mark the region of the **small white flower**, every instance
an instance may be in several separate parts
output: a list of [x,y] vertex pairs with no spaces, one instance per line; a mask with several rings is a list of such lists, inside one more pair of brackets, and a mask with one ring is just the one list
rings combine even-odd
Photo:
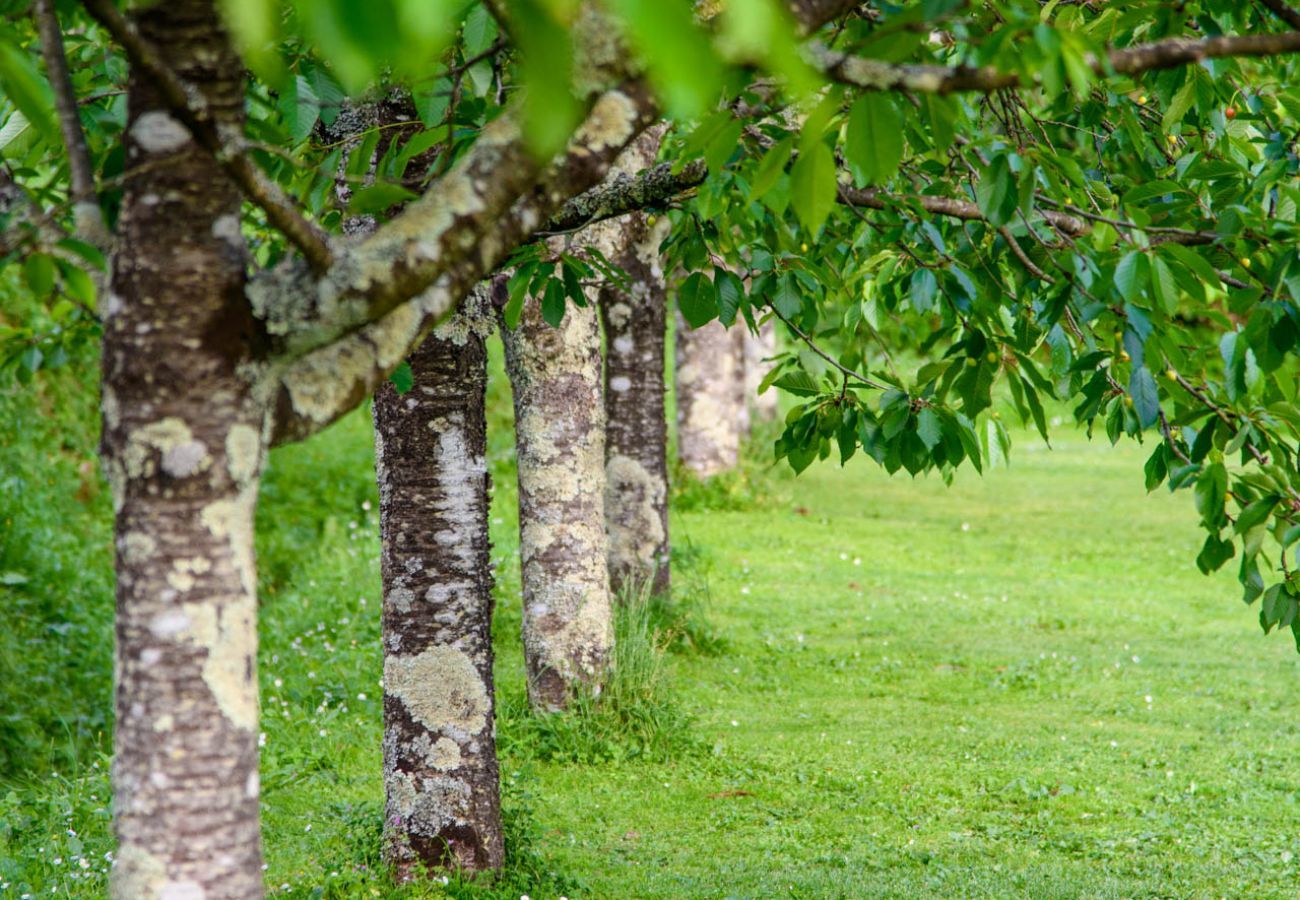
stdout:
[[365,693],[358,693],[357,700],[362,701],[366,701],[367,697]]
[[309,833],[312,829],[312,824],[308,823],[305,827],[304,831]]
[[1146,704],[1150,704],[1154,701],[1152,695],[1149,694],[1144,697]]
[[276,688],[279,688],[283,686],[283,682],[281,678],[276,678],[273,683]]
[[730,723],[733,727],[737,727],[739,726],[739,722],[738,721],[733,719]]
[[847,561],[849,557],[848,557],[847,553],[842,552],[838,555],[841,561]]
[[961,525],[961,531],[966,532],[970,531],[970,524],[963,522]]
[[750,588],[747,586],[742,586],[739,592],[743,595],[748,595],[750,592]]

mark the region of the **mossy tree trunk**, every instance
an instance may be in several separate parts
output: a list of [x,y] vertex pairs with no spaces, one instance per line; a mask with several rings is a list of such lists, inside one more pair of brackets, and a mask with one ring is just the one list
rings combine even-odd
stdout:
[[[411,881],[447,868],[479,871],[500,868],[504,855],[495,736],[491,627],[493,604],[488,530],[489,482],[486,466],[486,338],[494,324],[487,289],[476,289],[451,319],[441,325],[407,357],[413,385],[402,395],[387,381],[375,393],[373,411],[381,525],[381,568],[383,584],[385,855],[397,881]],[[405,95],[396,93],[371,103],[345,105],[325,136],[355,152],[362,133],[377,126],[386,129],[369,162],[382,156],[393,141],[402,142],[420,130],[414,109]],[[372,216],[346,218],[344,232],[365,236],[377,226]],[[352,188],[341,176],[336,183],[340,203],[347,204]],[[427,152],[416,159],[420,172],[434,161]]]
[[[114,765],[114,818],[119,847],[110,890],[120,900],[172,897],[245,898],[261,896],[256,665],[256,584],[252,541],[254,509],[264,454],[263,412],[242,372],[258,334],[244,296],[245,247],[239,230],[241,195],[180,123],[168,114],[151,84],[133,70],[128,89],[127,171],[111,291],[104,301],[102,454],[114,495],[117,587]],[[176,71],[202,85],[214,119],[235,130],[243,128],[243,71],[210,4],[197,0],[178,0],[142,8],[135,21]]]
[[735,327],[729,330],[715,320],[700,328],[690,328],[678,314],[676,331],[675,375],[678,457],[684,467],[699,477],[708,477],[734,468],[737,462],[743,424],[743,362]]
[[380,493],[383,586],[385,851],[399,881],[415,880],[425,871],[451,866],[473,871],[500,868],[504,858],[495,739],[491,628],[493,601],[488,532],[488,476],[486,466],[486,336],[492,323],[485,297],[477,292],[453,319],[436,330],[409,358],[414,382],[405,395],[387,383],[376,393],[374,408],[377,477]]
[[[658,249],[670,226],[665,217],[635,213],[588,230],[612,230],[601,249],[609,260],[628,275],[627,288],[605,282],[596,293],[605,336],[606,483],[605,509],[611,583],[616,591],[633,589],[650,580],[653,593],[668,594],[670,587],[670,559],[664,375],[666,286]],[[656,127],[634,142],[615,165],[615,172],[637,173],[653,164],[662,132]]]
[[539,710],[566,709],[576,689],[598,687],[613,644],[604,509],[605,471],[604,413],[602,404],[599,330],[595,306],[569,307],[559,328],[544,323],[538,298],[529,298],[516,329],[501,328],[515,407],[519,493],[521,571],[523,594],[523,636],[530,702]]

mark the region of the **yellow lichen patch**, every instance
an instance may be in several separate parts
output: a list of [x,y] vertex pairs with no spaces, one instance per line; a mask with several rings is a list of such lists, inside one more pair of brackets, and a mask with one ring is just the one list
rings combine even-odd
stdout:
[[125,563],[132,565],[137,565],[144,562],[156,552],[157,544],[153,537],[146,532],[138,531],[128,531],[119,538],[119,546]]
[[633,136],[638,115],[637,107],[629,96],[620,91],[614,90],[601,95],[575,136],[574,143],[592,152],[597,152],[608,147],[621,146]]
[[445,771],[454,769],[461,765],[462,759],[459,746],[453,741],[443,736],[434,743],[429,759],[430,764],[435,768]]
[[142,847],[124,839],[119,846],[116,860],[112,869],[110,892],[114,898],[156,898],[167,881],[165,864]]
[[232,562],[239,574],[245,593],[251,595],[255,594],[256,582],[253,543],[253,510],[256,498],[256,481],[251,481],[233,498],[215,501],[202,509],[200,513],[200,520],[216,538],[225,538],[229,544]]
[[215,631],[208,645],[208,656],[203,669],[203,677],[219,707],[236,727],[251,730],[256,729],[258,718],[258,698],[256,681],[253,677],[257,638],[255,620],[255,601],[250,595],[242,594],[227,598],[215,620]]
[[436,731],[451,727],[469,734],[477,733],[485,727],[490,710],[489,701],[483,679],[471,660],[463,651],[447,646],[432,646],[419,654],[411,656],[390,655],[385,659],[384,686],[388,693],[399,698],[413,718],[431,730]]
[[225,442],[228,469],[235,482],[241,485],[254,476],[261,464],[261,439],[258,430],[246,425],[237,424],[228,432]]
[[666,492],[664,484],[637,461],[627,456],[617,455],[610,458],[606,466],[606,490],[605,505],[611,567],[617,570],[649,569],[654,563],[656,551],[665,537],[659,510]]
[[192,433],[185,422],[175,417],[168,417],[135,430],[128,435],[122,455],[125,474],[129,479],[151,475],[154,470],[153,454],[157,453],[164,456],[180,447],[194,444]]

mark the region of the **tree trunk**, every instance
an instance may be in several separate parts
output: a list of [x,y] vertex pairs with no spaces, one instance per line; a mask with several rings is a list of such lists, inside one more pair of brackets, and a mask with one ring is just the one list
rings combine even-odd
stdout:
[[[605,335],[606,482],[605,510],[611,582],[616,590],[634,589],[650,579],[653,593],[668,594],[670,585],[664,367],[666,288],[658,248],[670,228],[667,218],[636,213],[586,229],[610,262],[624,271],[630,280],[627,290],[607,282],[596,292]],[[653,165],[664,130],[656,126],[637,139],[618,159],[613,172],[633,175]]]
[[523,632],[530,701],[537,710],[565,709],[575,690],[584,685],[597,690],[612,647],[612,630],[604,510],[604,416],[601,398],[601,359],[596,309],[569,307],[558,329],[542,321],[539,298],[530,298],[516,329],[502,328],[516,417],[523,598]]
[[759,386],[772,365],[763,361],[776,354],[776,330],[770,319],[760,324],[758,334],[753,334],[747,329],[742,329],[744,336],[744,391],[750,422],[770,423],[777,418],[779,411],[777,391],[771,388],[763,394],[758,393]]
[[383,586],[385,843],[388,859],[399,881],[416,880],[423,871],[451,865],[468,870],[496,869],[503,864],[503,843],[495,740],[491,626],[493,603],[489,553],[485,415],[486,353],[484,339],[492,324],[485,294],[474,294],[454,318],[442,326],[409,357],[415,384],[402,396],[388,383],[376,392],[374,406],[377,480],[380,488]]
[[[112,877],[112,895],[123,900],[166,897],[247,898],[262,895],[259,829],[255,589],[253,515],[264,452],[263,415],[239,369],[248,361],[255,328],[243,291],[245,260],[239,221],[241,197],[214,162],[168,114],[149,83],[133,71],[129,86],[126,182],[111,291],[104,303],[102,454],[114,497],[117,586],[114,794],[118,855]],[[213,117],[232,128],[243,128],[243,72],[209,2],[175,0],[146,7],[137,15],[140,28],[174,69],[204,88]]]
[[708,477],[732,468],[737,464],[742,422],[741,387],[743,383],[742,365],[735,335],[715,320],[700,328],[691,329],[679,315],[677,319],[675,380],[676,385],[678,457],[686,468],[700,477]]
[[609,544],[609,574],[616,589],[631,588],[651,578],[653,592],[666,595],[670,588],[664,365],[666,290],[657,250],[668,229],[666,218],[649,225],[647,216],[638,213],[621,220],[622,239],[610,260],[631,278],[628,291],[611,284],[600,289],[598,303],[603,321],[605,338],[606,483],[605,510]]

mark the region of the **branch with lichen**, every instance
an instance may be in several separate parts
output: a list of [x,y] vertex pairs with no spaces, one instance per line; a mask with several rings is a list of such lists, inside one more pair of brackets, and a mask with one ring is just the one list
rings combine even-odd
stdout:
[[[833,50],[817,43],[809,46],[811,61],[833,80],[868,91],[900,91],[929,94],[945,94],[961,92],[990,92],[1028,85],[1021,73],[1002,71],[992,66],[946,66],[927,64],[895,64]],[[1231,57],[1266,57],[1300,52],[1300,30],[1290,32],[1220,36],[1201,39],[1171,38],[1147,44],[1108,51],[1104,56],[1088,55],[1083,62],[1096,76],[1131,75],[1201,62],[1207,59]]]

